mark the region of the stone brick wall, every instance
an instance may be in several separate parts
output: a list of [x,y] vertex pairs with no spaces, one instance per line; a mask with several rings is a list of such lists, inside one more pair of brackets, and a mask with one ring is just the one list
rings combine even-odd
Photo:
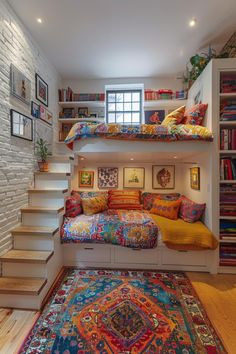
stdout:
[[[55,123],[58,115],[57,94],[57,90],[60,85],[60,77],[55,69],[47,59],[28,31],[23,25],[10,6],[5,0],[1,0],[0,3],[0,254],[11,248],[12,241],[10,231],[20,220],[20,208],[28,203],[27,189],[33,184],[33,175],[36,165],[34,153],[34,144],[30,142],[11,136],[10,129],[10,109],[12,108],[29,116],[31,107],[10,95],[10,64],[12,63],[28,77],[31,81],[31,99],[37,102],[35,98],[35,75],[36,71],[49,85],[49,105],[48,109],[53,113]],[[56,131],[53,138],[56,139]]]

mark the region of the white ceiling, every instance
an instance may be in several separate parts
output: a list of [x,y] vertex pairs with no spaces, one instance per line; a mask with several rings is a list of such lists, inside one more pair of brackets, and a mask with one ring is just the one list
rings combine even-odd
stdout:
[[[171,75],[184,70],[189,57],[210,43],[216,48],[220,48],[235,29],[236,0],[8,0],[15,11],[61,74],[63,78],[104,78],[127,77],[151,77]],[[188,27],[188,22],[194,16],[197,20],[197,26],[193,28]],[[44,22],[40,25],[36,20],[39,16]]]

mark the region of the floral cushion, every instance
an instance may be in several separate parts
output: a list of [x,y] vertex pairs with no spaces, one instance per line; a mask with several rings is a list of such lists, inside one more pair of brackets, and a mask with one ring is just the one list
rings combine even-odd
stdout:
[[185,106],[182,106],[167,115],[162,122],[161,125],[168,126],[173,125],[180,124],[184,118]]
[[205,210],[206,205],[205,203],[201,204],[196,203],[193,201],[184,196],[182,196],[181,199],[181,205],[179,213],[180,219],[181,217],[184,221],[192,223],[198,221],[202,216]]
[[197,104],[190,108],[185,110],[184,117],[182,124],[198,125],[202,125],[208,105],[209,104],[205,104],[199,103],[201,104]]
[[138,190],[126,191],[128,190],[109,190],[108,193],[108,205],[109,209],[115,209],[136,210],[141,210],[142,206],[140,202],[140,198],[141,192]]
[[87,198],[95,197],[103,195],[107,197],[105,198],[108,198],[108,192],[106,191],[80,191],[72,190],[71,194],[72,196],[77,195],[79,195],[79,197],[84,199]]
[[162,200],[158,198],[157,197],[154,201],[153,206],[150,211],[150,213],[166,217],[167,218],[174,220],[177,220],[178,218],[178,214],[181,203],[181,200],[171,201]]
[[143,205],[143,209],[148,210],[149,210],[153,207],[153,203],[155,199],[159,196],[161,200],[167,200],[172,201],[177,200],[180,196],[180,194],[178,193],[169,193],[167,194],[163,193],[159,193],[143,192],[141,198],[141,202]]
[[75,217],[80,214],[82,213],[82,203],[81,198],[79,195],[75,195],[67,198],[65,202],[65,216],[68,217]]
[[104,195],[100,195],[95,197],[87,198],[82,199],[82,203],[83,209],[85,215],[92,215],[107,210],[108,206],[107,205],[107,199]]

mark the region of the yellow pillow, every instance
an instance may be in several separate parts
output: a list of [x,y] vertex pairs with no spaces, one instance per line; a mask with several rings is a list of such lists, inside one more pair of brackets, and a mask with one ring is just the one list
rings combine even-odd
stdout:
[[82,199],[82,203],[83,211],[85,215],[91,215],[107,210],[108,206],[107,205],[107,200],[106,196],[103,195],[99,196]]
[[167,126],[169,125],[173,125],[180,124],[184,117],[185,110],[185,106],[182,106],[167,115],[162,122],[161,125]]
[[191,130],[191,134],[194,135],[196,134],[204,138],[211,138],[212,136],[212,134],[207,127],[202,126],[198,125],[194,125],[186,124],[185,126]]
[[181,203],[181,200],[171,201],[162,200],[158,198],[154,200],[153,206],[150,211],[150,213],[158,215],[174,220],[178,219],[178,214]]

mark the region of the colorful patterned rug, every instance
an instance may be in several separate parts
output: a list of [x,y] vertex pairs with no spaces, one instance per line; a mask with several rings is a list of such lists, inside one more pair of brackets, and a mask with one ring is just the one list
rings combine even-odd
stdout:
[[47,305],[25,341],[19,353],[35,354],[39,353],[50,354],[90,354],[95,353],[104,354],[169,353],[195,354],[204,353],[226,353],[195,293],[190,282],[184,273],[178,272],[157,272],[66,269]]

